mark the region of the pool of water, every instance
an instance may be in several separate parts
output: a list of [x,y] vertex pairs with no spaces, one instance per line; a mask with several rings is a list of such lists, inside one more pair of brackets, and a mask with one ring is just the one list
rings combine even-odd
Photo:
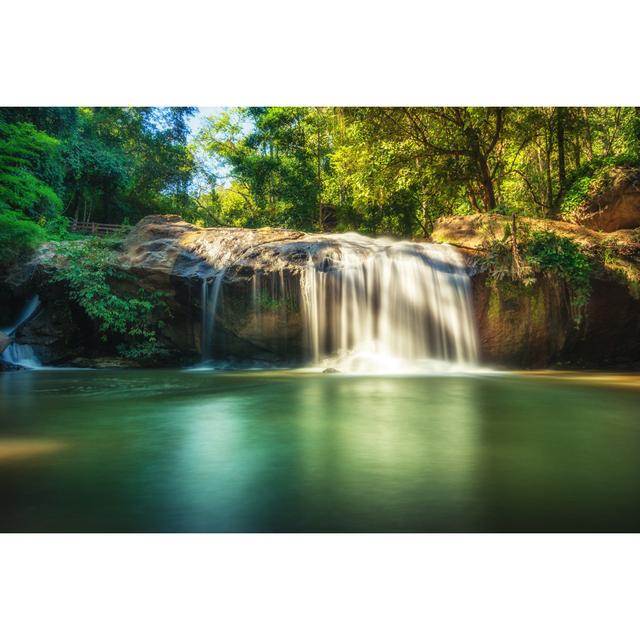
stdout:
[[129,532],[377,532],[640,531],[640,391],[634,387],[607,385],[606,375],[595,383],[504,375],[421,377],[364,377],[291,372],[228,372],[166,370],[158,371],[19,371],[0,374],[0,531]]

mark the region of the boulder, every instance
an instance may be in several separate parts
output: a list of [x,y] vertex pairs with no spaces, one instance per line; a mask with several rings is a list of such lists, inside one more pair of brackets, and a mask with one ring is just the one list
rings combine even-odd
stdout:
[[640,227],[640,170],[636,167],[618,167],[609,168],[594,184],[594,192],[589,194],[588,200],[569,214],[568,218],[573,222],[598,231],[610,232],[622,229],[632,229]]
[[[445,242],[473,253],[481,252],[486,243],[504,237],[505,227],[510,225],[510,218],[499,214],[473,214],[466,216],[449,216],[440,218],[435,224],[431,239],[436,242]],[[550,231],[560,236],[569,238],[588,251],[594,251],[605,245],[615,250],[618,248],[623,252],[630,250],[636,254],[640,249],[640,239],[629,229],[620,229],[613,232],[604,232],[571,222],[518,216],[517,223],[522,227],[526,226],[532,231]]]

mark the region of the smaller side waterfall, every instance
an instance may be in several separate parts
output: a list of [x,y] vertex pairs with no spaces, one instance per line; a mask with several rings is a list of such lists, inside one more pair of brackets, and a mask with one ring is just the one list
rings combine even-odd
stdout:
[[29,369],[36,369],[42,366],[41,362],[30,345],[24,344],[12,343],[2,352],[2,360],[6,363],[11,365]]
[[[39,359],[30,345],[13,342],[1,353],[1,359],[8,364],[25,368],[32,369],[40,368],[42,366]],[[35,314],[40,305],[40,298],[35,294],[27,303],[21,312],[19,317],[14,325],[3,330],[8,336],[14,336],[17,330]]]
[[222,284],[225,274],[226,269],[222,269],[210,278],[202,280],[201,303],[202,309],[201,326],[202,330],[201,337],[201,352],[202,362],[207,361],[212,359],[213,355],[215,320],[218,305],[221,295]]
[[10,336],[14,335],[18,328],[33,316],[40,305],[40,300],[38,295],[34,295],[27,303],[22,310],[14,325],[13,326],[2,329],[3,332]]

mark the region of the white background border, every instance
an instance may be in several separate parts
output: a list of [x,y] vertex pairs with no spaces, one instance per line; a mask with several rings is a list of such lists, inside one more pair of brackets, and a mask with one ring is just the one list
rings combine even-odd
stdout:
[[252,105],[428,105],[451,104],[480,105],[536,105],[540,104],[629,105],[639,102],[638,9],[634,0],[537,0],[533,3],[514,0],[444,0],[438,3],[403,0],[324,0],[313,3],[294,0],[220,2],[121,0],[98,3],[40,0],[4,3],[0,19],[1,82],[0,103],[7,105],[180,105],[207,106]]
[[[542,104],[631,105],[640,103],[637,3],[625,1],[450,1],[446,3],[327,0],[314,3],[273,1],[225,3],[113,1],[100,3],[23,1],[3,6],[0,16],[0,105],[180,105],[211,106],[271,104],[378,105],[418,104],[521,105]],[[638,536],[547,535],[293,536],[216,535],[150,536],[26,536],[0,535],[0,637],[10,639],[275,638],[281,639],[437,638],[546,639],[638,638],[637,585],[640,567]]]

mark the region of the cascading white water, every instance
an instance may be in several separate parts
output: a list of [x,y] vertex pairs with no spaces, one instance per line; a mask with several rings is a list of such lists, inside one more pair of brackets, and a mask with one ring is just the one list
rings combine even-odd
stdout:
[[12,343],[2,352],[2,360],[11,365],[29,369],[35,369],[40,368],[42,364],[31,346],[26,344]]
[[[30,345],[13,342],[5,348],[1,355],[1,359],[8,364],[22,367],[32,369],[41,367],[41,362]],[[38,309],[40,305],[40,301],[38,296],[34,295],[26,304],[14,325],[3,330],[3,332],[10,336],[14,335],[19,327],[30,319]]]
[[[308,261],[297,278],[294,274],[298,271],[295,261],[285,278],[287,250],[278,269],[253,274],[250,287],[252,316],[247,324],[257,341],[267,346],[271,338],[279,354],[284,344],[276,340],[289,323],[288,308],[300,307],[309,358],[313,366],[355,372],[394,372],[463,370],[473,368],[477,361],[477,343],[472,311],[470,281],[462,255],[449,245],[375,239],[352,233],[315,236],[316,242],[305,243]],[[214,328],[226,270],[220,268],[213,277],[203,280],[201,292],[202,320],[202,361],[212,360],[214,353]],[[300,245],[295,245],[291,251],[299,253]]]
[[215,319],[223,281],[226,269],[222,269],[210,278],[202,280],[202,318],[201,325],[202,329],[201,342],[201,354],[203,362],[211,359],[213,355],[213,340],[215,324]]
[[315,365],[333,366],[340,371],[393,371],[466,369],[473,366],[477,360],[476,334],[472,314],[470,283],[462,256],[451,246],[446,245],[373,239],[350,233],[330,236],[331,245],[338,247],[339,259],[336,264],[319,254],[311,256],[301,282],[308,342]]

